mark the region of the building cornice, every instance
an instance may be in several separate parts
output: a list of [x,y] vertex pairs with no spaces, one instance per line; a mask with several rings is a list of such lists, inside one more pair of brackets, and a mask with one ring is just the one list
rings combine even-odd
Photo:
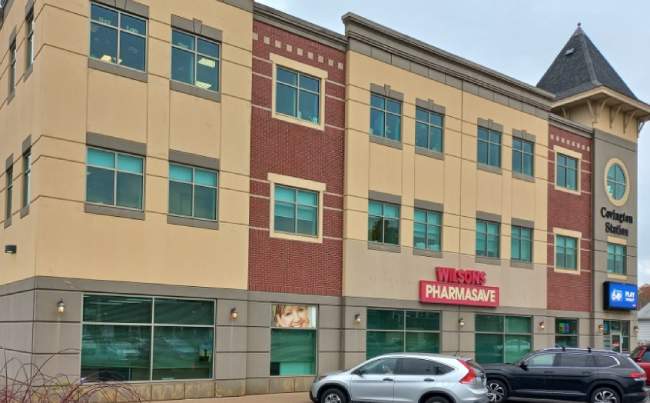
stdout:
[[594,132],[592,128],[562,117],[558,115],[551,113],[549,116],[549,124],[556,127],[587,138],[592,139],[594,134]]
[[345,36],[325,28],[259,3],[255,2],[253,9],[253,18],[257,20],[306,38],[313,40],[330,47],[343,51],[347,51],[347,40]]
[[[352,13],[347,13],[342,18],[345,25],[350,51],[356,51],[382,61],[463,89],[480,96],[542,117],[550,110],[550,104],[554,99],[554,95],[546,91],[450,53],[398,32]],[[523,103],[520,109],[518,103]]]

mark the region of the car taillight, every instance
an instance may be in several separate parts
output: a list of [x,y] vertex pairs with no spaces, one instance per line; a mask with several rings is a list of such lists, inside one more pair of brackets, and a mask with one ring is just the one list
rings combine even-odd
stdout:
[[629,378],[631,378],[637,381],[646,381],[647,379],[645,372],[633,371],[634,372],[630,372],[627,376]]
[[476,380],[477,376],[476,371],[469,365],[464,361],[463,360],[459,360],[459,361],[468,371],[468,372],[459,382],[462,384],[470,384],[472,383]]

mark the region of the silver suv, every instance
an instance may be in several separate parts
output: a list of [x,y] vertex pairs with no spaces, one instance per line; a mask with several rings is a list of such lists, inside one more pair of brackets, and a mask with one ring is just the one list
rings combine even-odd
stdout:
[[482,369],[470,360],[442,355],[411,353],[389,354],[373,358],[349,370],[329,374],[320,377],[311,385],[310,396],[312,401],[318,403],[335,403],[368,402],[378,403],[391,402],[438,403],[488,403],[485,375]]

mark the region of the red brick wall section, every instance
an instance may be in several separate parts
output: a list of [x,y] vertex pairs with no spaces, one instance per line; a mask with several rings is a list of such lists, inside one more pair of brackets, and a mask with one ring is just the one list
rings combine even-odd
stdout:
[[[251,155],[251,185],[249,267],[249,290],[260,291],[340,296],[342,291],[343,171],[344,162],[345,90],[345,53],[270,25],[254,21]],[[269,237],[270,213],[270,185],[267,180],[268,172],[326,183],[323,214],[323,244],[279,239]],[[329,76],[325,86],[325,131],[318,130],[272,118],[272,65],[270,61],[271,52],[327,71]]]
[[[548,309],[560,310],[581,311],[587,312],[591,310],[593,298],[592,293],[592,227],[592,159],[591,155],[592,141],[586,138],[551,125],[549,129],[549,185],[548,193],[549,197],[548,214],[548,275],[547,305]],[[559,273],[554,270],[555,254],[553,228],[558,228],[582,232],[579,275]],[[552,148],[556,145],[582,154],[581,173],[581,195],[572,194],[555,189],[555,153]]]

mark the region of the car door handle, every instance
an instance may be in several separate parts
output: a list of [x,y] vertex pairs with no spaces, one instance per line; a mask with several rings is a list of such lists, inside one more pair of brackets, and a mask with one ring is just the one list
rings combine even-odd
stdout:
[[432,378],[424,378],[424,382],[433,382],[436,381]]
[[384,382],[392,382],[394,381],[393,378],[389,378],[387,377],[388,378],[383,378],[382,382],[383,381]]

